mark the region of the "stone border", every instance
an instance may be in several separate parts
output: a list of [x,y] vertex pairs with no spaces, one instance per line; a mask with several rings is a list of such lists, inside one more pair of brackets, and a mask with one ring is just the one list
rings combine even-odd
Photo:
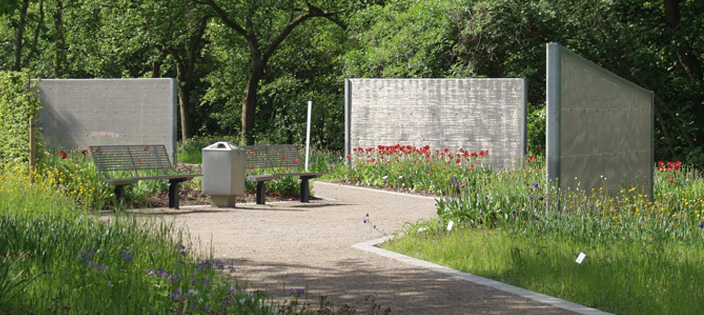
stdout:
[[383,249],[377,246],[393,238],[391,235],[383,238],[363,242],[352,245],[352,248],[369,252],[381,256],[399,261],[408,264],[468,281],[525,298],[564,309],[570,311],[581,314],[597,315],[610,314],[599,310],[575,303],[542,294],[522,288],[460,271],[426,261]]

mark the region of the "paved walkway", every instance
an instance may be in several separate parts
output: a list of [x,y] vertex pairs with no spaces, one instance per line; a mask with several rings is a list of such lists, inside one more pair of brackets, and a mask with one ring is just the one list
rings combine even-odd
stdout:
[[[402,262],[392,256],[388,257],[359,249],[361,244],[385,236],[371,226],[389,234],[401,228],[405,223],[433,217],[436,213],[434,200],[430,198],[384,192],[326,183],[315,182],[314,195],[323,199],[306,204],[295,202],[273,202],[265,205],[245,204],[229,209],[202,208],[164,213],[165,218],[174,218],[177,226],[185,225],[193,237],[207,246],[212,245],[215,257],[237,268],[236,276],[239,281],[247,281],[249,289],[264,289],[275,299],[285,299],[289,289],[305,288],[311,302],[316,303],[319,296],[325,296],[338,308],[345,303],[363,312],[369,311],[369,304],[364,298],[372,296],[383,309],[389,306],[394,314],[571,314],[572,312],[469,281],[458,277]],[[368,213],[371,224],[362,223]]]

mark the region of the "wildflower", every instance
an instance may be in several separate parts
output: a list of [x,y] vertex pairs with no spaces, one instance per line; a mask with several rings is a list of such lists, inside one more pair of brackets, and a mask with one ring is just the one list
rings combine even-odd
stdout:
[[351,155],[347,155],[346,157],[347,159],[351,159]]
[[68,154],[64,151],[63,150],[60,152],[60,156],[62,159],[66,159],[68,156]]
[[704,221],[702,221],[699,226],[700,228],[704,228]]
[[483,210],[482,212],[481,210],[479,213],[480,216],[483,216],[484,214]]
[[89,151],[85,149],[81,151],[81,154],[85,155],[83,156],[88,155]]
[[296,295],[300,296],[305,294],[305,289],[295,289],[291,288],[290,290],[289,288],[289,294]]
[[536,182],[534,182],[533,181],[532,186],[537,189],[539,186],[540,185]]
[[122,259],[129,262],[130,260],[131,262],[132,256],[130,253],[124,251],[121,252],[122,258]]

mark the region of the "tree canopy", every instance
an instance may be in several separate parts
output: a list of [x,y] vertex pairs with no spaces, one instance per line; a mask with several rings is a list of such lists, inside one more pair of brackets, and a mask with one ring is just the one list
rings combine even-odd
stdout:
[[425,78],[458,77],[525,77],[529,83],[529,148],[538,155],[544,151],[545,43],[557,42],[615,73],[655,92],[656,159],[678,159],[704,166],[704,37],[704,2],[697,0],[638,1],[634,0],[541,0],[531,1],[509,0],[368,0],[364,1],[296,0],[238,1],[202,0],[132,1],[62,0],[6,0],[0,3],[0,69],[28,71],[40,78],[173,77],[178,80],[180,138],[184,139],[197,135],[226,135],[244,138],[244,142],[302,142],[304,131],[306,100],[314,101],[314,144],[334,150],[343,147],[343,90],[345,77]]

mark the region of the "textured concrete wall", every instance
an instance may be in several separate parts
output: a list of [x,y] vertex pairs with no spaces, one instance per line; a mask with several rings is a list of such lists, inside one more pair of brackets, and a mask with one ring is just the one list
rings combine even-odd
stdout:
[[524,155],[525,147],[525,79],[348,79],[346,83],[346,150],[356,147],[370,147],[396,144],[418,146],[428,145],[436,149],[449,148],[455,150],[462,148],[472,151],[490,151],[490,162],[494,168],[507,168],[519,163]]
[[39,81],[37,88],[42,106],[38,123],[45,141],[47,148],[86,148],[90,145],[119,144],[164,144],[174,158],[176,146],[176,92],[175,79],[44,79]]
[[548,130],[548,178],[553,181],[559,179],[561,189],[582,189],[589,190],[603,187],[613,193],[624,187],[639,187],[648,194],[652,193],[653,151],[653,93],[638,86],[598,66],[557,44],[548,44],[548,85],[547,112]]

